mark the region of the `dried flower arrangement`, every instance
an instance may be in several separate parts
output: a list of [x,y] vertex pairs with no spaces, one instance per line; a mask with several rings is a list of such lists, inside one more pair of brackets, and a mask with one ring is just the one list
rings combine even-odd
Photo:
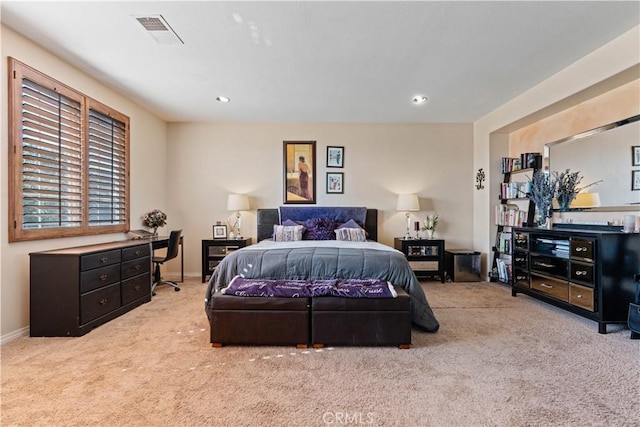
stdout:
[[143,226],[149,228],[153,228],[155,233],[158,227],[163,227],[166,223],[167,216],[164,212],[158,209],[155,209],[151,211],[144,214],[141,218]]
[[546,173],[540,170],[535,170],[531,179],[531,191],[530,198],[534,203],[540,217],[538,222],[544,223],[552,215],[551,210],[551,205],[557,189],[557,181],[555,177],[551,177]]
[[567,210],[579,192],[589,187],[602,182],[602,180],[592,183],[583,187],[578,187],[583,177],[579,175],[580,171],[574,172],[570,172],[570,168],[562,172],[553,172],[553,176],[557,183],[556,197],[560,210]]

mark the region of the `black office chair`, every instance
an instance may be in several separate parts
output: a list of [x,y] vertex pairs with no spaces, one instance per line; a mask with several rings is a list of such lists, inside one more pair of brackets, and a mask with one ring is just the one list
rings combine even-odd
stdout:
[[155,294],[155,287],[161,284],[166,284],[172,286],[176,292],[180,290],[179,286],[174,281],[165,281],[161,279],[160,265],[176,257],[179,249],[179,243],[182,231],[183,230],[175,230],[170,233],[166,255],[162,257],[153,257],[151,261],[155,264],[154,271],[154,282],[151,289],[153,297]]

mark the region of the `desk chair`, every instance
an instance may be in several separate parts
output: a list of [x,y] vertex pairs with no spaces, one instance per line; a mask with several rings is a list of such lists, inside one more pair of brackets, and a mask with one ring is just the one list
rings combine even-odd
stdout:
[[172,286],[176,292],[180,290],[179,286],[174,281],[165,281],[161,279],[160,265],[176,257],[178,253],[180,237],[181,237],[182,230],[175,230],[170,233],[166,255],[161,257],[153,256],[152,261],[155,264],[154,269],[154,282],[151,289],[153,297],[155,294],[155,287],[161,284],[166,284]]

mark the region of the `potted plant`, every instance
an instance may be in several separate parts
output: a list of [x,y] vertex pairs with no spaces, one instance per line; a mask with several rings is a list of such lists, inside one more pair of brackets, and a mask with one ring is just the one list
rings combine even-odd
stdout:
[[569,209],[572,201],[573,201],[579,192],[591,186],[598,184],[601,180],[585,186],[583,187],[578,187],[578,185],[582,180],[583,177],[579,175],[579,171],[575,172],[571,172],[569,168],[562,172],[553,172],[554,177],[557,182],[556,197],[558,204],[558,206],[561,211],[565,211]]
[[551,208],[552,201],[555,195],[557,187],[557,181],[555,177],[550,177],[549,174],[539,170],[535,170],[531,179],[531,192],[530,199],[534,202],[536,210],[536,224],[541,227],[546,226],[550,224],[549,219],[552,215]]
[[432,240],[434,235],[435,230],[437,226],[439,219],[439,213],[436,211],[433,215],[429,216],[430,215],[426,215],[426,219],[424,221],[424,226],[420,229],[423,231],[427,231],[428,233],[428,239]]
[[153,210],[148,212],[144,214],[141,218],[143,227],[152,228],[154,235],[157,235],[157,227],[163,227],[166,223],[167,216],[164,212],[158,209]]

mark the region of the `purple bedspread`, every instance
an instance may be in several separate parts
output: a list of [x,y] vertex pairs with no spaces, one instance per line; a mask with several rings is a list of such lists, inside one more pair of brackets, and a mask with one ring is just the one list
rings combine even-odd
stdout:
[[262,297],[285,297],[289,298],[304,297],[332,296],[350,298],[393,298],[397,296],[389,282],[378,279],[336,279],[307,281],[303,280],[278,280],[246,279],[237,275],[222,292],[227,295],[231,295],[247,297],[253,296]]

